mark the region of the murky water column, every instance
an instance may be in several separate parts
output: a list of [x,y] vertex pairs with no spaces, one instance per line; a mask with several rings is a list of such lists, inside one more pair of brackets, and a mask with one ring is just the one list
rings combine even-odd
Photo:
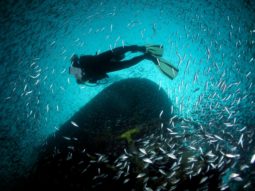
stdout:
[[[191,148],[200,149],[200,141],[207,143],[210,147],[201,149],[201,153],[212,158],[209,168],[216,168],[225,160],[233,163],[223,175],[224,179],[220,189],[251,189],[254,185],[254,125],[255,112],[254,99],[254,72],[255,57],[254,53],[255,29],[254,3],[250,1],[236,2],[214,1],[173,2],[165,1],[134,1],[74,1],[70,2],[62,1],[32,1],[1,1],[0,5],[1,13],[1,27],[0,31],[1,43],[0,55],[1,79],[1,123],[0,138],[1,142],[0,169],[0,186],[4,187],[17,178],[28,173],[38,153],[37,147],[43,143],[46,137],[57,130],[70,116],[107,86],[121,79],[133,77],[145,77],[157,83],[168,92],[169,97],[175,105],[174,112],[180,117],[199,124],[199,128],[179,126],[179,132],[203,133],[201,140],[183,140],[184,145],[189,144]],[[72,54],[89,54],[128,44],[149,44],[158,43],[164,44],[165,50],[164,57],[178,67],[180,71],[178,77],[172,81],[165,77],[152,63],[144,62],[131,69],[112,74],[107,84],[94,87],[78,86],[75,81],[68,73],[69,60]],[[209,151],[217,148],[217,154]],[[213,160],[221,162],[216,164]],[[169,126],[174,129],[173,124]]]

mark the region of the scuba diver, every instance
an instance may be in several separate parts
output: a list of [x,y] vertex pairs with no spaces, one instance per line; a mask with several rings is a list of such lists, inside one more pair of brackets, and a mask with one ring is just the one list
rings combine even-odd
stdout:
[[[159,45],[148,45],[144,46],[130,45],[132,46],[118,47],[100,54],[92,55],[81,55],[79,58],[76,54],[72,56],[71,61],[72,64],[69,68],[69,74],[74,75],[78,84],[82,84],[87,82],[92,83],[96,83],[100,80],[108,77],[107,73],[116,71],[130,67],[135,65],[145,59],[150,60],[159,67],[162,72],[172,79],[175,78],[178,73],[178,69],[162,58],[163,54],[163,46]],[[144,54],[132,58],[128,60],[125,60],[125,53],[129,52],[134,53],[140,52]]]

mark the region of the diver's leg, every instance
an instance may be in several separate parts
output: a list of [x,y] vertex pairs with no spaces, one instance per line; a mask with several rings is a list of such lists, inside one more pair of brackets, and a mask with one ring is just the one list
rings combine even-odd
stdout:
[[145,46],[144,46],[130,45],[132,46],[118,47],[113,49],[102,53],[98,55],[99,58],[103,60],[112,60],[110,59],[118,60],[122,60],[124,58],[124,54],[130,51],[131,52],[143,52],[143,54],[146,50]]
[[145,59],[149,59],[147,55],[142,55],[135,57],[129,60],[127,60],[119,62],[112,62],[108,64],[107,63],[107,68],[105,68],[106,73],[107,72],[111,72],[123,69],[128,68],[137,64],[143,60]]

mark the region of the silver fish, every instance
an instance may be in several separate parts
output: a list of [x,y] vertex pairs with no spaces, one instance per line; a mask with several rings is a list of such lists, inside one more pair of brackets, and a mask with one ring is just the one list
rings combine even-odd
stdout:
[[242,133],[239,139],[238,144],[239,145],[240,144],[243,149],[243,135]]
[[63,136],[63,138],[69,141],[72,139],[69,137]]
[[151,159],[147,158],[143,159],[144,162],[151,164],[153,163]]
[[34,75],[28,75],[32,78],[35,79],[39,77],[40,75],[40,73],[36,74],[38,75],[32,76]]
[[128,178],[124,180],[123,184],[125,184],[131,180]]
[[173,159],[176,160],[177,158],[174,154],[170,153],[166,155],[168,156],[168,157]]
[[231,158],[237,158],[241,156],[238,154],[233,155],[235,154],[225,154],[226,157]]
[[209,177],[203,177],[199,183],[200,184],[204,183],[208,178]]
[[76,127],[79,127],[79,125],[73,121],[71,121],[71,124]]
[[255,154],[253,154],[251,158],[250,164],[251,163],[252,165],[255,161]]
[[145,173],[141,173],[139,174],[138,174],[136,178],[141,178],[147,175]]
[[49,104],[47,104],[46,107],[46,111],[49,112]]
[[146,150],[142,148],[139,148],[139,151],[145,155],[147,154]]
[[160,169],[159,168],[159,172],[164,175],[166,175],[166,172],[164,170]]
[[159,115],[160,120],[164,111],[162,109]]

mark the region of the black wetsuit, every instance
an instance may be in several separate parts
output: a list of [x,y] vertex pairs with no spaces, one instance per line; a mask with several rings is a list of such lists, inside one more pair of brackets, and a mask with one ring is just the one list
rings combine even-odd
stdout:
[[123,60],[126,52],[140,52],[145,53],[147,49],[143,46],[139,46],[133,45],[132,46],[118,47],[108,51],[102,53],[97,55],[85,55],[80,56],[80,57],[76,63],[73,63],[73,66],[78,67],[82,69],[82,82],[87,81],[92,82],[90,83],[95,83],[99,80],[108,77],[107,73],[127,68],[136,64],[145,59],[148,59],[153,60],[152,56],[147,54],[143,54],[135,57],[129,60]]

